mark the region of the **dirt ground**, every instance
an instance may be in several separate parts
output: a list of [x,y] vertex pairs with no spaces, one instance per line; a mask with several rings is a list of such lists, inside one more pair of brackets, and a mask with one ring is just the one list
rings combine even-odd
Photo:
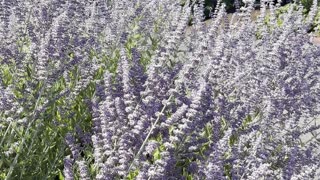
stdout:
[[313,37],[311,41],[316,45],[320,46],[320,37],[319,36],[317,37]]

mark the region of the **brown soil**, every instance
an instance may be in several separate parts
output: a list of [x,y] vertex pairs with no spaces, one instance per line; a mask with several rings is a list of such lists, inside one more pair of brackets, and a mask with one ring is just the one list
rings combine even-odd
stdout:
[[313,37],[312,39],[312,43],[314,43],[316,45],[320,46],[320,37]]

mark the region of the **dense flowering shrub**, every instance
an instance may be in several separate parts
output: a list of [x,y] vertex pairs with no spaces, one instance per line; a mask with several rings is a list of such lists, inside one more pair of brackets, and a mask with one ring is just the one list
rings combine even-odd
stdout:
[[[311,179],[320,176],[317,170],[320,165],[319,142],[316,135],[320,127],[316,120],[320,113],[320,48],[310,42],[309,32],[317,11],[317,1],[315,0],[308,15],[304,17],[302,6],[292,5],[278,18],[275,13],[280,5],[267,0],[261,2],[260,14],[256,21],[250,19],[253,1],[249,0],[243,1],[244,5],[229,21],[224,5],[219,0],[217,8],[212,11],[212,23],[207,26],[203,20],[203,2],[186,1],[183,7],[179,2],[168,0],[129,1],[79,0],[63,1],[59,0],[39,1],[6,0],[1,2],[0,97],[0,179],[111,179]],[[303,141],[301,137],[312,133],[313,138]],[[187,28],[190,18],[194,19],[192,28]]]

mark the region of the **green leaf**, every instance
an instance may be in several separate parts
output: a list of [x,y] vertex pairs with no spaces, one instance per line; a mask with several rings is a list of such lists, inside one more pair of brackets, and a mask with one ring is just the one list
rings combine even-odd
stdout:
[[6,66],[2,67],[1,71],[2,77],[2,81],[5,86],[7,86],[11,84],[12,84],[13,80],[12,72],[10,72],[10,67],[8,65],[4,65]]
[[65,179],[61,171],[59,171],[59,180],[64,180]]
[[161,159],[161,157],[160,152],[161,152],[159,148],[157,148],[153,154],[153,159],[156,160]]
[[225,164],[224,167],[224,172],[229,180],[233,179],[232,178],[231,173],[232,165],[228,163],[229,164]]
[[30,79],[31,78],[32,72],[31,67],[30,69],[29,63],[27,66],[26,64],[26,69],[27,75]]
[[189,174],[188,176],[187,174],[187,180],[193,180],[193,176]]
[[138,175],[139,171],[140,170],[134,170],[136,171],[131,171],[129,174],[126,179],[130,180],[134,180],[137,175]]

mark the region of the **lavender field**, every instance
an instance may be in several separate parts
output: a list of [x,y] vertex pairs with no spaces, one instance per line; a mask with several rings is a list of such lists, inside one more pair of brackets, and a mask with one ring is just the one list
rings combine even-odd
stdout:
[[78,180],[136,180],[304,180],[320,180],[320,46],[317,42],[320,32],[320,10],[317,0],[313,0],[311,8],[308,12],[299,0],[282,7],[273,1],[261,0],[259,11],[254,11],[254,0],[236,1],[237,12],[227,15],[225,3],[219,1],[210,14],[211,20],[204,21],[204,0],[131,0],[2,0],[0,6],[0,180]]

